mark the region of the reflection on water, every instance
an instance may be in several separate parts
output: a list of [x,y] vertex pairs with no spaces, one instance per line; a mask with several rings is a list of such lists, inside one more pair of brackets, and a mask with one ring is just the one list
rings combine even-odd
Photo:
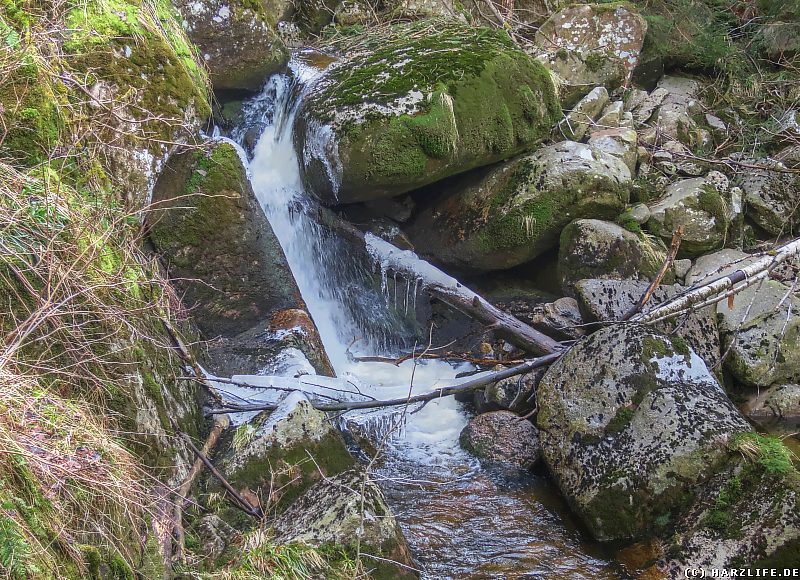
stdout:
[[507,473],[497,470],[486,470],[464,457],[465,461],[455,465],[422,465],[415,461],[407,461],[392,453],[386,465],[376,472],[376,478],[386,478],[381,482],[391,506],[401,524],[425,577],[430,579],[469,578],[561,578],[612,579],[622,577],[621,571],[611,561],[610,555],[595,543],[585,541],[554,487],[542,475]]

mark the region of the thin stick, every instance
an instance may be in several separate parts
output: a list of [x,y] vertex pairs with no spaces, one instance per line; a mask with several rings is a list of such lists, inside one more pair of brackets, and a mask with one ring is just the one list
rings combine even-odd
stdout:
[[245,513],[257,519],[263,519],[264,515],[260,508],[253,507],[242,495],[237,492],[215,467],[202,451],[197,448],[187,434],[179,430],[174,420],[171,420],[176,433],[188,446],[209,470],[214,477],[219,481],[234,500],[233,505]]
[[653,294],[663,279],[672,263],[673,263],[679,249],[684,231],[684,228],[681,224],[674,232],[669,251],[666,258],[656,276],[638,302],[627,312],[622,316],[621,321],[627,321],[639,312],[651,298]]

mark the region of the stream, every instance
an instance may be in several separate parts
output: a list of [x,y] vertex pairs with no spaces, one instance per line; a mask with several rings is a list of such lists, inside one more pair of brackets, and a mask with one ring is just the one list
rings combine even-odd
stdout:
[[[373,478],[381,484],[426,578],[618,578],[622,574],[604,547],[586,540],[555,489],[542,474],[519,474],[485,469],[458,446],[458,435],[469,419],[467,411],[452,396],[429,403],[413,414],[381,410],[350,415],[346,418],[386,441],[383,461],[373,469]],[[292,60],[289,73],[270,77],[262,93],[245,104],[245,124],[233,132],[233,139],[241,144],[248,129],[263,127],[248,165],[253,187],[282,247],[338,378],[358,386],[366,394],[383,399],[404,396],[452,383],[457,374],[471,368],[467,365],[452,365],[436,360],[419,363],[410,360],[398,366],[377,362],[355,362],[351,354],[396,355],[401,344],[391,339],[397,326],[397,310],[409,311],[420,289],[414,281],[398,282],[379,296],[353,295],[355,284],[348,280],[348,259],[341,247],[324,236],[321,228],[303,209],[312,203],[301,182],[298,158],[293,141],[293,125],[303,99],[323,70],[301,51]],[[324,127],[315,128],[316,139],[303,154],[329,159],[332,145]],[[338,172],[335,161],[326,167],[333,180]],[[308,363],[298,356],[297,369]]]

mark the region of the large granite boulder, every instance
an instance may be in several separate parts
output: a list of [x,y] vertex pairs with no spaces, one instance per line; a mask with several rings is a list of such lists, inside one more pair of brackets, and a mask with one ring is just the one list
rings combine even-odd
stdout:
[[537,31],[534,41],[538,58],[560,78],[561,84],[562,102],[568,106],[580,95],[597,86],[604,86],[610,89],[618,87],[624,83],[637,63],[647,29],[647,22],[630,4],[621,2],[606,4],[582,4],[570,6],[550,16]]
[[595,538],[603,540],[637,538],[661,531],[690,505],[698,486],[713,475],[728,455],[724,445],[734,435],[750,431],[750,426],[727,398],[723,390],[703,362],[685,343],[636,325],[606,327],[580,341],[550,368],[537,389],[538,419],[543,456],[559,488]]
[[526,262],[555,247],[561,230],[573,219],[587,217],[612,219],[621,212],[628,200],[631,177],[628,167],[616,157],[580,143],[567,141],[555,145],[544,147],[531,155],[519,158],[491,170],[479,178],[470,175],[444,186],[441,200],[421,211],[407,230],[419,253],[432,257],[437,262],[466,271],[486,271],[510,268]]
[[297,119],[296,138],[305,183],[326,204],[365,201],[398,195],[457,173],[505,159],[534,147],[549,131],[560,113],[550,75],[542,65],[516,48],[505,31],[469,27],[453,21],[423,21],[395,26],[352,39],[346,36],[327,47],[343,56],[330,67],[306,98]]
[[172,156],[157,183],[153,193],[154,211],[149,217],[151,239],[167,263],[170,275],[175,281],[200,330],[208,337],[233,336],[269,319],[274,312],[291,308],[303,308],[303,302],[280,245],[255,197],[238,153],[232,145],[222,142],[210,145],[209,150],[195,150]]
[[771,235],[780,236],[795,231],[800,224],[800,197],[798,193],[800,186],[800,177],[786,172],[786,165],[778,161],[749,160],[753,164],[764,168],[744,171],[737,175],[736,183],[743,189],[747,215],[758,225]]
[[320,481],[310,488],[288,509],[272,522],[277,542],[282,544],[296,542],[317,546],[335,545],[354,551],[358,545],[361,557],[367,561],[373,578],[413,579],[418,577],[412,556],[398,524],[387,504],[381,489],[363,470],[354,469]]
[[[653,280],[666,259],[665,249],[646,238],[641,232],[630,226],[635,231],[630,231],[615,223],[592,219],[581,219],[571,223],[561,232],[559,249],[558,270],[562,291],[569,295],[574,295],[574,284],[580,280],[605,278],[612,279]],[[669,271],[663,282],[671,283],[675,276]]]
[[197,47],[208,68],[214,90],[240,90],[257,91],[270,75],[280,69],[288,62],[289,54],[275,29],[277,15],[270,10],[270,4],[245,0],[178,0],[176,4],[184,20],[184,26],[191,40]]
[[[740,292],[730,301],[722,301],[716,307],[720,331],[723,337],[723,350],[727,353],[724,362],[726,369],[740,382],[749,386],[764,387],[780,382],[794,381],[800,378],[800,309],[800,298],[793,294],[790,287],[776,280],[767,279]],[[724,250],[699,258],[687,275],[687,283],[691,284],[728,274],[758,259],[736,250]]]

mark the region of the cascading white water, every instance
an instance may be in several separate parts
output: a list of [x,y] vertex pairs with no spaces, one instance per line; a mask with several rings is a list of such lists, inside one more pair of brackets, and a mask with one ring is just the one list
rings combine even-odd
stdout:
[[[457,437],[468,419],[453,397],[444,397],[407,416],[401,430],[394,430],[394,422],[379,419],[397,416],[384,410],[346,415],[365,425],[391,427],[395,436],[388,442],[386,463],[375,472],[425,572],[425,578],[489,578],[524,577],[619,578],[595,546],[584,544],[546,479],[526,477],[522,481],[482,470],[475,459],[460,450]],[[366,337],[354,347],[366,354],[387,354],[391,306],[404,313],[414,306],[418,282],[386,279],[387,264],[375,255],[382,279],[382,301],[367,300],[366,314],[359,317],[345,303],[364,288],[346,287],[349,279],[341,273],[352,266],[303,209],[310,200],[300,178],[300,168],[293,141],[293,126],[305,90],[313,90],[313,80],[322,73],[296,56],[290,66],[292,74],[271,77],[262,95],[250,104],[248,125],[264,124],[248,167],[256,194],[278,238],[340,382],[330,378],[332,388],[351,383],[368,395],[382,399],[401,397],[456,382],[455,375],[466,368],[431,360],[416,365],[410,360],[398,366],[385,363],[354,361],[348,350],[354,336]],[[303,156],[324,156],[331,143],[324,127],[314,127],[317,142],[306,143]],[[339,167],[329,160],[326,168],[334,185]],[[255,385],[261,380],[274,384],[275,377],[243,377]],[[252,391],[219,385],[242,396],[252,396]],[[328,388],[318,377],[308,391]],[[233,136],[241,142],[247,126]]]
[[[355,362],[348,348],[353,337],[365,334],[330,286],[331,271],[341,266],[330,262],[338,258],[331,254],[320,229],[306,213],[296,209],[309,200],[301,179],[298,158],[294,147],[292,131],[304,89],[313,86],[314,77],[323,73],[297,59],[291,65],[293,76],[278,75],[272,78],[264,92],[275,99],[273,113],[255,147],[249,167],[253,188],[280,242],[310,313],[318,328],[325,348],[338,377],[355,382],[366,394],[382,399],[406,396],[410,389],[414,394],[452,383],[456,374],[465,368],[438,361],[427,361],[417,364],[410,360],[398,366],[377,362]],[[451,396],[431,403],[407,421],[401,437],[394,441],[426,462],[441,460],[441,455],[459,455],[462,461],[472,462],[458,447],[457,438],[467,419]],[[404,296],[397,298],[406,310],[416,298],[417,284],[411,281]],[[378,351],[382,346],[361,341],[357,346],[359,351],[371,354],[392,354]],[[322,153],[328,146],[325,130],[320,130],[314,136],[321,141],[310,146]],[[362,420],[387,412],[379,410],[356,417]],[[329,167],[331,177],[335,177],[336,167]]]

